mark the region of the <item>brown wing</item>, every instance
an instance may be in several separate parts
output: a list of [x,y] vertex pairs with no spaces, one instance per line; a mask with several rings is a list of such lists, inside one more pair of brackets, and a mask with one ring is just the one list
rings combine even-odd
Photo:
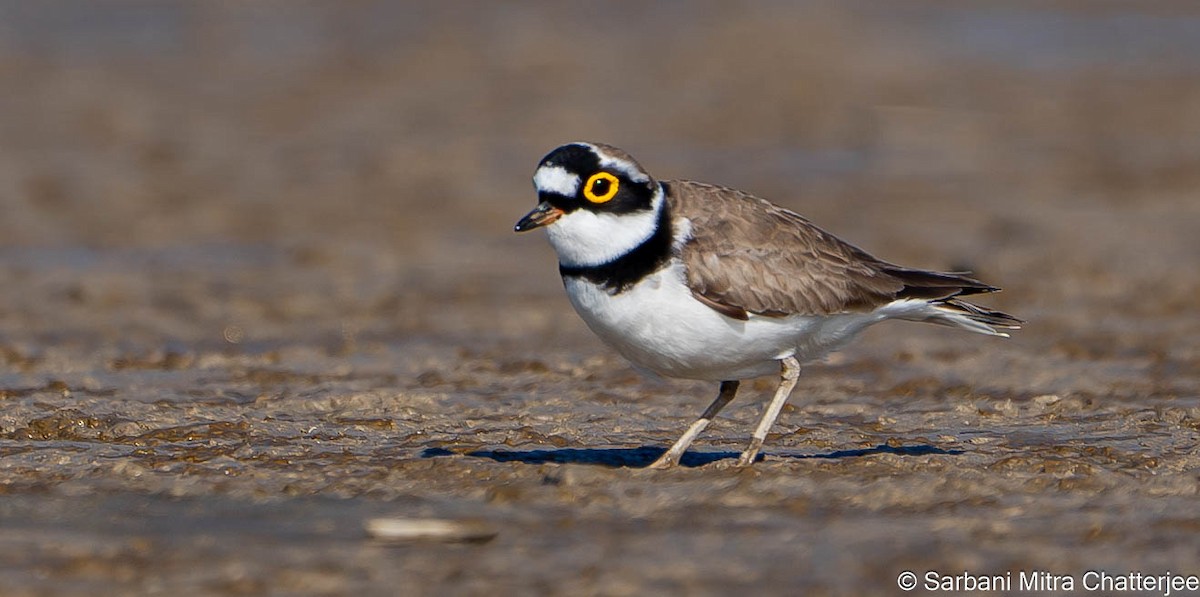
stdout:
[[962,275],[905,268],[884,262],[828,233],[797,214],[740,191],[689,181],[668,181],[668,202],[674,214],[691,220],[691,238],[681,249],[689,286],[696,298],[730,317],[746,319],[746,312],[770,316],[817,315],[869,310],[899,298],[941,299],[962,294],[995,291],[992,287]]

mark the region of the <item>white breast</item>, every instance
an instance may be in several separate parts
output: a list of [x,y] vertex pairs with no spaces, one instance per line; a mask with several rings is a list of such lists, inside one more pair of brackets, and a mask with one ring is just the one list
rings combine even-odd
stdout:
[[882,320],[886,316],[870,313],[837,315],[829,317],[797,316],[778,318],[751,315],[747,322],[726,317],[693,298],[685,283],[684,267],[676,258],[669,265],[616,296],[581,278],[565,278],[564,283],[571,303],[593,332],[633,363],[665,376],[707,380],[743,379],[779,372],[778,360],[793,355],[803,361],[815,359],[842,345],[868,325]]

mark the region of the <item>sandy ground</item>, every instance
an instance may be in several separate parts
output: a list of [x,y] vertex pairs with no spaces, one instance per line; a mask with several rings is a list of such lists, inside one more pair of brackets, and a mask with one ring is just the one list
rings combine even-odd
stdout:
[[[1081,579],[1086,571],[1200,574],[1200,199],[1200,14],[1191,3],[935,3],[763,4],[750,13],[722,3],[466,4],[344,3],[9,3],[0,3],[0,417],[0,595],[151,594],[723,594],[892,595],[901,571],[1000,574],[1039,570]],[[745,188],[785,205],[888,260],[929,268],[971,269],[1006,290],[989,303],[1030,321],[1009,341],[903,323],[885,324],[805,374],[756,466],[732,469],[774,381],[752,382],[673,472],[642,470],[714,397],[712,384],[642,378],[591,336],[566,303],[544,238],[512,235],[511,224],[535,203],[528,179],[542,153],[580,137],[624,146],[660,177],[690,177]],[[484,542],[373,541],[363,524],[374,517],[436,517],[485,525],[496,537]]]

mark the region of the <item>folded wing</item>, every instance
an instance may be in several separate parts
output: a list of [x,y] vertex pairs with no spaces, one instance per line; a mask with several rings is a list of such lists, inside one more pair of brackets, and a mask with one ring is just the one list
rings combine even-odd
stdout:
[[871,310],[900,298],[947,300],[958,296],[996,291],[996,288],[960,274],[911,269],[884,262],[826,232],[799,215],[751,195],[736,190],[688,181],[664,182],[672,212],[691,221],[691,238],[680,248],[689,287],[696,298],[728,316],[745,320],[749,313],[768,316],[818,315]]

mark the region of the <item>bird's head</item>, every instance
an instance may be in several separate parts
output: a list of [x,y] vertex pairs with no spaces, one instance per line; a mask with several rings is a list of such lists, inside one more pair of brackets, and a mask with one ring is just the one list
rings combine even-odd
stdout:
[[551,243],[559,254],[560,262],[569,265],[590,265],[604,263],[634,248],[654,232],[663,200],[661,186],[630,156],[618,148],[596,143],[576,142],[557,147],[541,160],[533,178],[539,204],[516,224],[515,231],[520,232],[546,227]]

